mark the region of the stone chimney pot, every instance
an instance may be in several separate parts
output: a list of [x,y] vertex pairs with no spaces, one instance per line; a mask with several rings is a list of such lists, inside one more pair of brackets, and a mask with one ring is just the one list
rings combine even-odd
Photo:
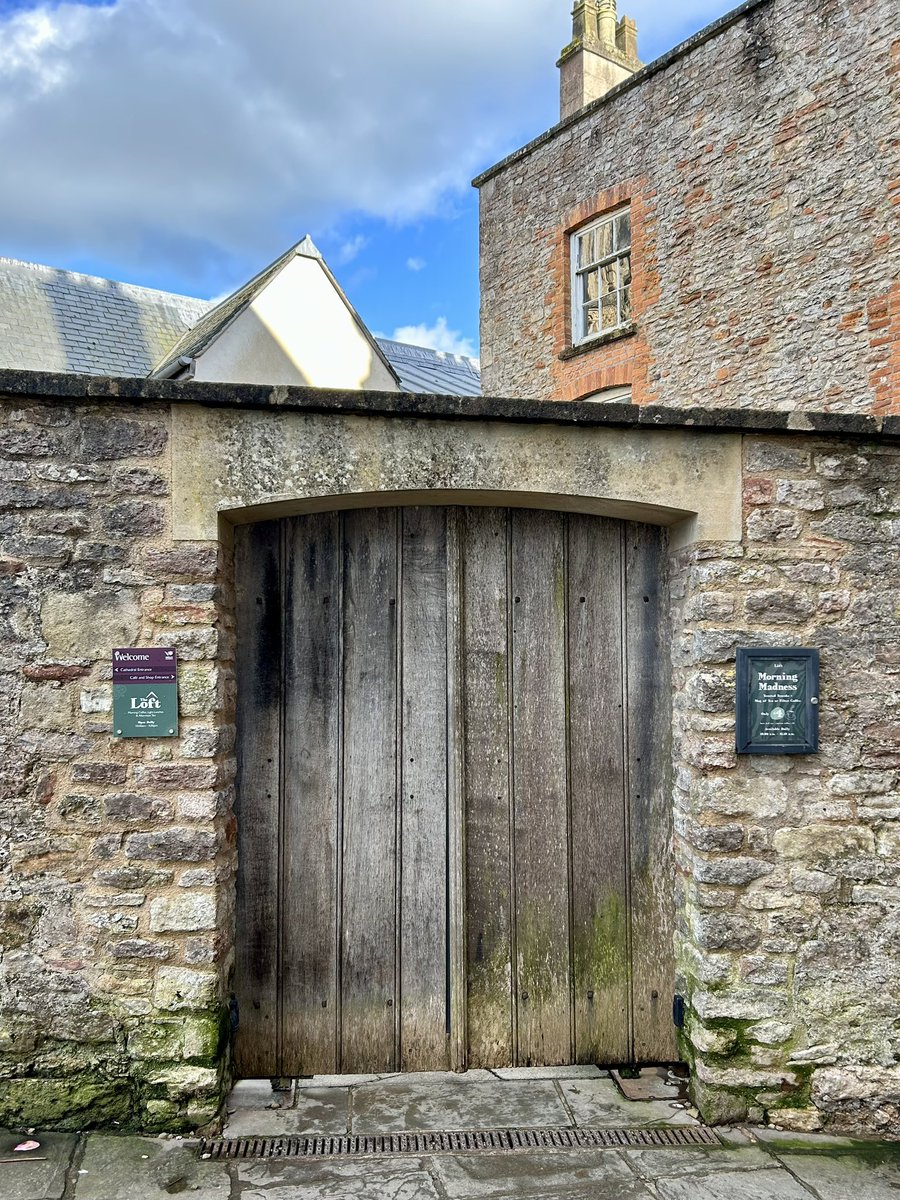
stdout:
[[572,15],[573,25],[573,39],[564,49],[558,63],[560,70],[561,119],[565,119],[604,95],[641,67],[637,54],[637,24],[629,17],[618,18],[616,0],[576,0]]

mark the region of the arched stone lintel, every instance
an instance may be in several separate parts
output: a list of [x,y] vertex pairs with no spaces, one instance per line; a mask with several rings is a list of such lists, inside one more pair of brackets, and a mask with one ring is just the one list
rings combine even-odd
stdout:
[[178,407],[173,408],[172,459],[175,539],[182,540],[227,540],[227,526],[323,510],[410,504],[467,504],[578,511],[671,527],[674,548],[697,541],[737,542],[741,537],[741,435],[695,431],[456,420]]

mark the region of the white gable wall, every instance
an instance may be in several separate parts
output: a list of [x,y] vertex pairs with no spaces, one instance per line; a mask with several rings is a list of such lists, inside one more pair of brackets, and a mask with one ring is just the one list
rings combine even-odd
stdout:
[[278,385],[302,385],[325,388],[397,391],[397,384],[318,259],[296,255],[247,307],[196,360],[195,378],[200,381]]

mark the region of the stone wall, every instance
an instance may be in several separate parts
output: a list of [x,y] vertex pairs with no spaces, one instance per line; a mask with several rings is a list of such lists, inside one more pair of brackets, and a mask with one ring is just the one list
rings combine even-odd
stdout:
[[[223,971],[229,956],[234,831],[228,824],[232,798],[230,640],[222,599],[226,595],[216,543],[171,543],[169,405],[100,405],[10,401],[3,404],[0,450],[0,784],[0,1123],[54,1124],[73,1129],[96,1123],[172,1128],[201,1125],[217,1112],[223,1064]],[[111,738],[111,648],[136,644],[177,646],[180,663],[182,733],[178,740],[132,741]]]
[[[207,451],[221,450],[223,413],[247,433],[240,470],[270,466],[269,449],[287,438],[280,502],[338,504],[323,463],[337,409],[366,420],[384,398],[214,386],[16,377],[19,394],[0,398],[0,1124],[193,1129],[215,1118],[229,1071],[229,995],[234,936],[234,629],[230,553],[209,528],[203,541],[175,537],[174,528],[190,529],[190,491],[173,501],[172,448],[187,402],[219,409]],[[461,452],[468,431],[478,472],[468,480],[452,475],[454,503],[477,485],[484,503],[515,499],[594,511],[609,479],[609,434],[647,440],[635,510],[645,513],[648,480],[662,501],[672,492],[673,459],[658,452],[667,429],[696,441],[696,490],[716,469],[708,446],[723,445],[740,479],[742,521],[683,525],[672,556],[675,789],[679,987],[689,1006],[683,1051],[693,1064],[696,1098],[709,1119],[747,1117],[791,1127],[897,1134],[900,1124],[900,922],[900,648],[900,420],[808,417],[818,432],[758,432],[755,415],[588,406],[554,407],[555,422],[537,422],[543,406],[481,400],[471,420],[440,399],[390,397],[391,425],[358,503],[375,503],[380,479],[393,490],[403,463],[440,461],[441,446]],[[816,645],[822,650],[822,751],[817,757],[735,757],[734,660],[737,645]],[[178,740],[122,741],[111,736],[111,649],[126,644],[175,645],[180,659],[181,727]],[[216,504],[234,506],[237,483],[250,489],[242,502],[273,516],[272,504],[221,456]],[[445,501],[447,478],[422,474],[414,486]],[[486,421],[505,455],[483,454]],[[620,479],[616,512],[627,515],[627,485]],[[547,464],[562,447],[557,487]]]
[[[569,400],[630,384],[637,404],[883,413],[900,411],[900,291],[893,266],[899,250],[896,217],[900,120],[900,49],[892,0],[756,0],[690,44],[481,176],[482,369],[485,394]],[[586,351],[571,351],[569,233],[589,220],[629,202],[633,213],[634,332]]]
[[[744,448],[744,538],[742,546],[702,545],[677,555],[674,594],[676,829],[680,890],[680,985],[690,1003],[685,1046],[694,1067],[696,1098],[708,1118],[767,1120],[789,1128],[900,1135],[900,647],[900,447],[881,444],[747,436]],[[736,646],[805,645],[821,648],[821,754],[807,757],[735,756],[734,743],[735,650]]]

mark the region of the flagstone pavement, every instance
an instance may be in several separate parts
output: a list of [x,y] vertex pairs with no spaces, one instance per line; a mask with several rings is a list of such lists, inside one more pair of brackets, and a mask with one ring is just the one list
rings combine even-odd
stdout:
[[[717,1130],[720,1146],[434,1154],[419,1157],[218,1161],[201,1159],[197,1139],[120,1136],[105,1133],[32,1135],[41,1145],[31,1153],[14,1153],[21,1131],[0,1131],[0,1200],[162,1200],[175,1195],[198,1200],[592,1200],[900,1200],[900,1143],[875,1143],[744,1127]],[[552,1127],[657,1128],[697,1124],[689,1109],[673,1100],[626,1101],[607,1074],[593,1067],[540,1070],[474,1071],[464,1075],[321,1077],[298,1081],[288,1092],[273,1092],[268,1081],[241,1083],[231,1095],[225,1137],[393,1133],[406,1131]]]

